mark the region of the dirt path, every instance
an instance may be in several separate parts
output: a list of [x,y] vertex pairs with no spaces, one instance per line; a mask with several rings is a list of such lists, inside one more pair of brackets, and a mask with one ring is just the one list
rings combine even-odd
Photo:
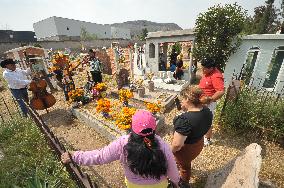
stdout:
[[[284,150],[277,145],[273,143],[261,140],[253,135],[248,136],[238,135],[234,135],[231,133],[226,133],[215,129],[214,136],[214,145],[204,148],[193,164],[193,168],[192,187],[204,187],[208,173],[221,167],[237,155],[248,145],[255,142],[261,145],[262,149],[262,154],[263,160],[260,175],[260,180],[265,181],[269,181],[278,187],[284,187]],[[52,108],[48,114],[42,114],[44,119],[59,138],[75,149],[85,150],[98,149],[108,144],[109,142],[93,129],[84,125],[84,124],[73,118],[68,106],[64,100],[62,94],[57,92],[56,96],[58,100],[57,104]],[[119,162],[114,162],[110,164],[93,167],[98,174],[88,168],[84,168],[93,178],[99,181],[101,187],[124,187],[124,177],[123,170]],[[178,113],[175,109],[166,115],[166,123],[165,128],[161,129],[164,131],[158,133],[167,141],[170,142],[172,138],[171,136],[172,128],[172,118]]]

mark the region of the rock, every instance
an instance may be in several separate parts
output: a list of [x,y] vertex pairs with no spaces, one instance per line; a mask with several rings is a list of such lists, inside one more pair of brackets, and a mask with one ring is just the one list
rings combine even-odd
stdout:
[[253,143],[248,146],[245,149],[241,154],[227,164],[221,169],[217,170],[217,171],[210,174],[208,178],[206,183],[205,188],[244,188],[242,187],[249,188],[257,188],[259,184],[259,180],[258,175],[260,170],[261,164],[261,148],[257,143]]

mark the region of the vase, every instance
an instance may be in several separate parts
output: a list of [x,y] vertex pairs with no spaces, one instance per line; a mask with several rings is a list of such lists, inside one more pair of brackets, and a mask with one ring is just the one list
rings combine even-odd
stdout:
[[154,82],[153,81],[149,81],[148,84],[148,88],[150,92],[153,92],[154,90]]
[[146,88],[142,87],[137,89],[138,93],[138,96],[141,98],[143,98],[145,94],[145,89]]
[[123,101],[123,105],[124,107],[128,107],[129,103],[128,105],[128,101]]
[[110,117],[108,112],[102,112],[102,116],[107,119],[108,118]]

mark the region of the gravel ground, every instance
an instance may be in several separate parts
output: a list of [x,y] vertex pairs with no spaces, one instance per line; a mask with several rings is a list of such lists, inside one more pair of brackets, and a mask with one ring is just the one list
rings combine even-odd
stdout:
[[[204,187],[208,173],[221,167],[241,152],[248,145],[255,142],[261,145],[263,161],[260,173],[260,180],[272,182],[276,187],[284,187],[284,149],[277,145],[277,144],[260,139],[255,135],[235,135],[232,133],[219,130],[217,125],[214,130],[214,145],[204,148],[200,155],[193,161],[192,187]],[[84,124],[73,118],[71,113],[70,113],[68,104],[64,101],[61,93],[56,93],[56,97],[58,100],[55,106],[50,109],[50,113],[46,114],[44,111],[42,114],[44,119],[52,129],[57,136],[73,148],[83,150],[88,150],[100,148],[108,144],[109,142],[93,129],[84,125]],[[124,187],[124,179],[123,170],[119,162],[114,162],[107,165],[96,166],[91,168],[84,168],[91,176],[94,180],[99,182],[99,187]],[[162,136],[169,144],[172,138],[171,134],[172,130],[172,119],[178,112],[174,109],[165,115],[166,117],[165,127],[158,134]]]
[[[193,168],[192,187],[203,187],[205,183],[208,173],[221,167],[237,155],[248,145],[255,142],[261,145],[263,161],[259,177],[261,181],[270,182],[277,187],[284,187],[284,150],[277,144],[258,138],[257,135],[234,135],[233,133],[221,131],[215,126],[214,135],[214,143],[212,146],[204,148],[202,152],[195,160],[193,164]],[[40,112],[45,120],[57,136],[69,146],[76,149],[84,150],[88,150],[100,148],[108,144],[109,142],[92,128],[86,126],[81,122],[73,118],[70,112],[68,103],[64,101],[62,92],[56,93],[57,102],[55,106],[49,109],[50,113],[46,114],[45,110]],[[82,168],[89,174],[90,174],[93,180],[98,182],[100,187],[124,187],[124,181],[123,170],[118,161],[110,164],[88,168]],[[172,118],[178,113],[174,108],[172,111],[166,114],[166,123],[163,131],[158,133],[167,141],[170,143],[172,138],[171,134],[172,128]],[[0,92],[8,101],[10,97],[10,94],[8,90]]]

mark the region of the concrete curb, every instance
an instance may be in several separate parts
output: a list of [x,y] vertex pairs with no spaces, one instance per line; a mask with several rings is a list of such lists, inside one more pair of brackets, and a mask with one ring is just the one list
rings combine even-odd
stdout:
[[[101,134],[110,141],[112,141],[120,137],[120,136],[128,134],[127,131],[124,131],[119,129],[113,124],[109,122],[100,120],[98,119],[92,114],[86,110],[85,109],[73,108],[71,110],[73,115],[78,119],[83,122],[90,127],[94,128],[97,132]],[[157,127],[156,131],[160,131],[162,128],[165,121],[165,117],[163,116],[154,116],[156,117]]]

